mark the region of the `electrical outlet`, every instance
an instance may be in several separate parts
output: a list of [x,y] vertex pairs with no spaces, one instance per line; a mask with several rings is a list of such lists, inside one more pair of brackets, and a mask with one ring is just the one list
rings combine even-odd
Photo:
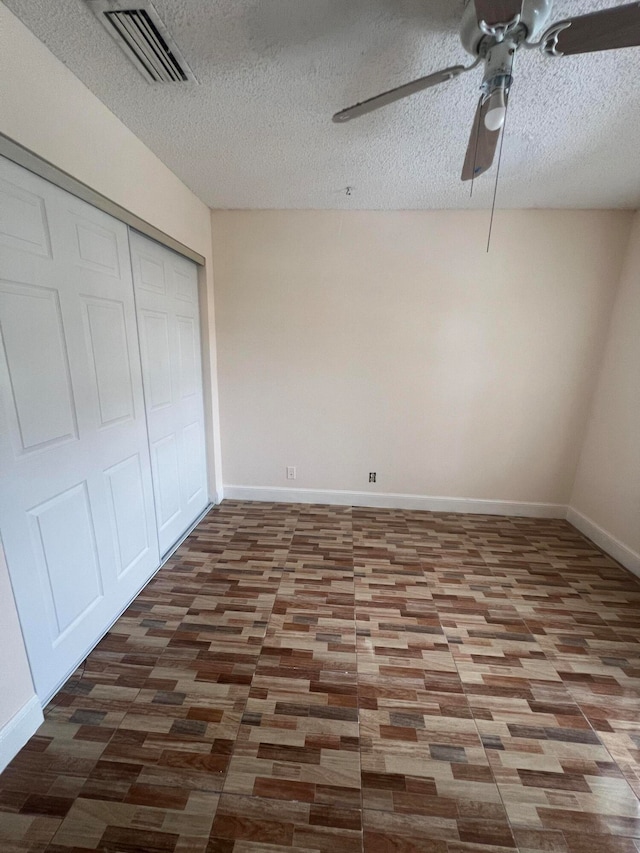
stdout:
[[369,475],[369,482],[371,483],[375,483],[376,481],[376,472],[370,472]]
[[294,466],[287,466],[286,473],[287,479],[290,480],[295,480],[296,478],[296,467]]

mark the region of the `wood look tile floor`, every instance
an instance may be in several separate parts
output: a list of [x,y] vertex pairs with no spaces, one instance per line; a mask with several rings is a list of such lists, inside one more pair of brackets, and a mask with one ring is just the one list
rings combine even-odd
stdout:
[[50,704],[44,725],[0,777],[0,853],[306,853],[472,853],[640,853],[640,584],[564,521],[227,501],[213,510],[139,596]]

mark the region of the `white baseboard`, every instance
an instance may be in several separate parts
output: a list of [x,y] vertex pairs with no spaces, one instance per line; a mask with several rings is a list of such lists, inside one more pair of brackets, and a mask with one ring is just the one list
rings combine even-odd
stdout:
[[224,485],[224,499],[236,500],[321,504],[433,511],[443,512],[535,517],[540,518],[566,518],[566,505],[560,504],[427,496],[418,495],[332,490],[322,490]]
[[640,553],[635,552],[595,522],[572,507],[568,507],[566,517],[569,522],[604,551],[640,578]]
[[40,726],[44,720],[42,708],[38,697],[34,695],[0,730],[0,774]]

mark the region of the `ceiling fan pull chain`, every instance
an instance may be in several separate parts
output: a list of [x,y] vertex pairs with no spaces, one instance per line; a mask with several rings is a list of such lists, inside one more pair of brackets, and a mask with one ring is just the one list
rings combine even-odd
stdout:
[[[509,102],[507,100],[505,111],[505,116],[501,131],[498,159],[494,189],[489,229],[487,245],[487,254],[489,253],[491,241],[496,204],[502,157],[504,141],[506,133],[506,129],[507,123]],[[515,62],[515,52],[511,57],[511,64],[509,76],[513,79],[512,73]]]

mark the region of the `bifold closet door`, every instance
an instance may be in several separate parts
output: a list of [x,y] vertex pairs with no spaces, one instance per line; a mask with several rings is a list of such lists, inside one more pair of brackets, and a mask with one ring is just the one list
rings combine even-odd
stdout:
[[130,240],[141,355],[160,553],[165,554],[208,505],[198,299],[197,268],[194,263],[140,234],[131,231]]
[[42,700],[48,698],[159,566],[159,558],[127,226],[0,157],[0,530],[37,693]]

